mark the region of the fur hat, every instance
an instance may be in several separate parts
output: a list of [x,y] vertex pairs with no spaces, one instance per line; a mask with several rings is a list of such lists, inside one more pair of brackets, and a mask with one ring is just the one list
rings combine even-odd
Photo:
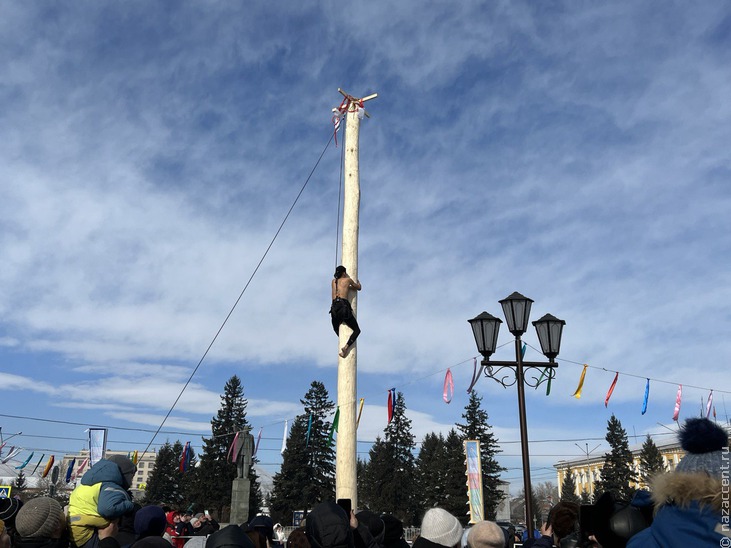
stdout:
[[459,521],[455,517],[445,510],[440,508],[431,508],[425,514],[422,521],[420,536],[434,543],[450,548],[455,546],[460,543],[463,533],[463,529]]
[[127,487],[131,486],[137,468],[130,459],[123,455],[112,455],[106,459],[116,464],[119,468],[126,482]]
[[32,499],[22,506],[17,515],[15,521],[15,526],[16,530],[21,537],[46,538],[52,538],[59,528],[59,526],[64,520],[64,515],[61,505],[55,500],[48,497],[40,497]]
[[713,477],[720,479],[723,462],[722,455],[723,448],[729,445],[728,435],[725,430],[708,419],[702,418],[688,418],[679,433],[679,441],[686,454],[676,467],[676,471],[687,473],[704,472]]
[[0,500],[0,519],[2,519],[8,527],[14,527],[15,519],[18,512],[23,505],[23,502],[15,498],[5,498]]
[[494,522],[490,521],[482,521],[473,525],[470,530],[467,537],[467,544],[469,548],[504,548],[506,544],[506,537],[503,529]]

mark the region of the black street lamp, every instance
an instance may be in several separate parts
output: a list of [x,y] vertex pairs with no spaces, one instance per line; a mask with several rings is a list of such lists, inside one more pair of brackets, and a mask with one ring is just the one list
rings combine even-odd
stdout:
[[[517,384],[521,447],[524,487],[525,515],[529,538],[533,538],[533,531],[530,527],[533,522],[531,494],[530,466],[525,404],[524,384],[535,388],[555,377],[555,359],[559,353],[561,336],[565,322],[549,314],[534,322],[543,354],[548,358],[549,362],[526,362],[522,360],[521,336],[527,331],[531,307],[533,301],[519,293],[515,292],[506,298],[499,301],[503,309],[509,331],[515,338],[515,361],[489,361],[496,348],[499,328],[502,321],[485,312],[468,321],[471,325],[478,350],[483,357],[481,367],[487,377],[491,378],[505,387]],[[541,375],[526,379],[524,374],[526,370],[542,370]],[[507,367],[511,373],[504,372]]]

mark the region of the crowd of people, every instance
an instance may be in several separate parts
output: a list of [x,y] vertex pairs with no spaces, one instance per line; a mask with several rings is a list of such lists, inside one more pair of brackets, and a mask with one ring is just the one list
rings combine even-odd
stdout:
[[[295,529],[285,538],[283,527],[262,514],[248,523],[221,526],[207,513],[182,512],[155,505],[141,506],[132,500],[129,489],[136,468],[127,457],[113,456],[99,461],[87,471],[71,495],[66,510],[53,498],[37,496],[24,504],[15,498],[0,499],[0,548],[172,548],[269,548],[333,548],[410,548],[405,540],[403,522],[391,515],[382,515],[366,510],[348,512],[333,501],[320,502],[307,514],[304,525]],[[731,547],[729,524],[729,441],[727,431],[707,419],[687,420],[678,437],[686,454],[675,469],[655,477],[649,491],[638,491],[632,501],[616,501],[610,493],[603,494],[593,506],[581,506],[564,500],[553,507],[538,534],[523,540],[515,531],[486,520],[464,528],[458,518],[441,508],[428,509],[421,520],[419,533],[411,548],[565,548],[670,548]]]

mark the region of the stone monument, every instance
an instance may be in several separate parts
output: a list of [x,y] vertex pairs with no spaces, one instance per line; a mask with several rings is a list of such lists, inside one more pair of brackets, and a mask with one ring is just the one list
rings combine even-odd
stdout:
[[250,433],[249,429],[237,433],[232,454],[237,466],[237,476],[232,483],[231,509],[229,522],[233,524],[240,525],[247,522],[249,514],[249,502],[251,486],[250,484],[249,473],[252,463],[254,443],[254,438]]

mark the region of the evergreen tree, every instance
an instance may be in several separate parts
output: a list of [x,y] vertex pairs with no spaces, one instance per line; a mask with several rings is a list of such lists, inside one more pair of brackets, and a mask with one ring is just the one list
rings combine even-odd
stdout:
[[630,482],[636,482],[637,479],[632,467],[633,457],[629,447],[628,437],[619,420],[613,414],[608,422],[608,428],[606,439],[610,446],[611,451],[605,454],[605,459],[601,474],[601,479],[596,482],[596,492],[599,494],[610,491],[616,499],[627,501],[631,500],[635,490],[630,486]]
[[566,470],[564,479],[562,483],[561,492],[561,496],[560,500],[564,502],[573,502],[580,505],[580,497],[576,493],[576,484],[571,470],[569,466]]
[[415,492],[419,494],[417,501],[419,505],[416,515],[421,516],[428,509],[440,505],[444,499],[445,471],[447,469],[445,440],[441,434],[427,433],[423,439],[419,453],[415,463]]
[[443,498],[439,505],[459,519],[462,524],[466,525],[469,519],[469,509],[468,504],[469,500],[467,482],[464,446],[462,437],[457,433],[455,429],[451,429],[445,438],[445,450],[446,464],[443,485]]
[[294,510],[302,510],[306,512],[319,502],[335,498],[335,452],[330,437],[331,423],[328,418],[336,408],[322,382],[314,381],[301,403],[304,407],[305,413],[296,417],[291,428],[280,471],[274,475],[270,509],[274,520],[290,524]]
[[184,473],[180,471],[180,462],[184,445],[177,439],[172,445],[167,440],[157,453],[154,468],[148,479],[144,500],[146,504],[163,504],[178,508],[187,498],[183,488],[184,478]]
[[648,433],[646,439],[643,445],[640,454],[640,482],[643,487],[647,488],[652,477],[667,470],[660,452]]
[[22,499],[23,499],[23,494],[27,487],[27,479],[22,470],[21,469],[12,484],[12,492],[14,496],[16,495]]
[[393,406],[393,418],[384,430],[385,440],[378,438],[370,452],[370,460],[366,468],[366,489],[372,510],[376,512],[392,513],[406,525],[414,523],[418,509],[414,494],[414,479],[415,475],[413,451],[415,447],[414,437],[411,431],[411,422],[405,415],[406,408],[403,394],[398,391]]
[[[196,476],[196,485],[192,490],[191,494],[198,505],[216,510],[220,520],[226,521],[230,507],[233,480],[237,477],[237,463],[228,461],[228,452],[236,432],[250,428],[246,415],[247,401],[244,397],[243,386],[238,376],[234,375],[226,382],[221,400],[221,406],[215,417],[211,420],[212,434],[211,438],[203,438],[203,450]],[[254,465],[257,459],[252,459],[252,464],[248,476],[251,483],[250,508],[250,515],[260,512],[261,494],[258,478]]]
[[307,486],[305,486],[307,500],[312,501],[311,507],[318,502],[333,499],[335,494],[335,457],[334,442],[330,440],[330,433],[333,425],[328,419],[332,416],[336,406],[329,398],[329,394],[322,382],[313,381],[310,388],[301,402],[304,407],[305,415],[312,418],[310,429],[308,447],[310,478]]
[[287,445],[282,456],[282,462],[279,472],[274,475],[270,509],[273,520],[285,524],[292,524],[293,512],[297,510],[309,511],[313,505],[307,498],[305,487],[309,482],[309,457],[306,444],[306,438],[308,419],[307,415],[299,415],[293,422],[287,440]]
[[588,505],[593,504],[593,497],[585,490],[583,490],[580,497],[580,504],[583,505]]
[[488,413],[481,408],[482,398],[473,390],[470,394],[468,403],[461,417],[465,420],[465,424],[456,424],[462,435],[462,440],[480,440],[481,463],[484,507],[486,519],[495,520],[497,509],[504,497],[504,492],[499,488],[501,473],[507,470],[498,463],[496,456],[500,451],[497,439],[492,432],[492,427],[488,423]]

